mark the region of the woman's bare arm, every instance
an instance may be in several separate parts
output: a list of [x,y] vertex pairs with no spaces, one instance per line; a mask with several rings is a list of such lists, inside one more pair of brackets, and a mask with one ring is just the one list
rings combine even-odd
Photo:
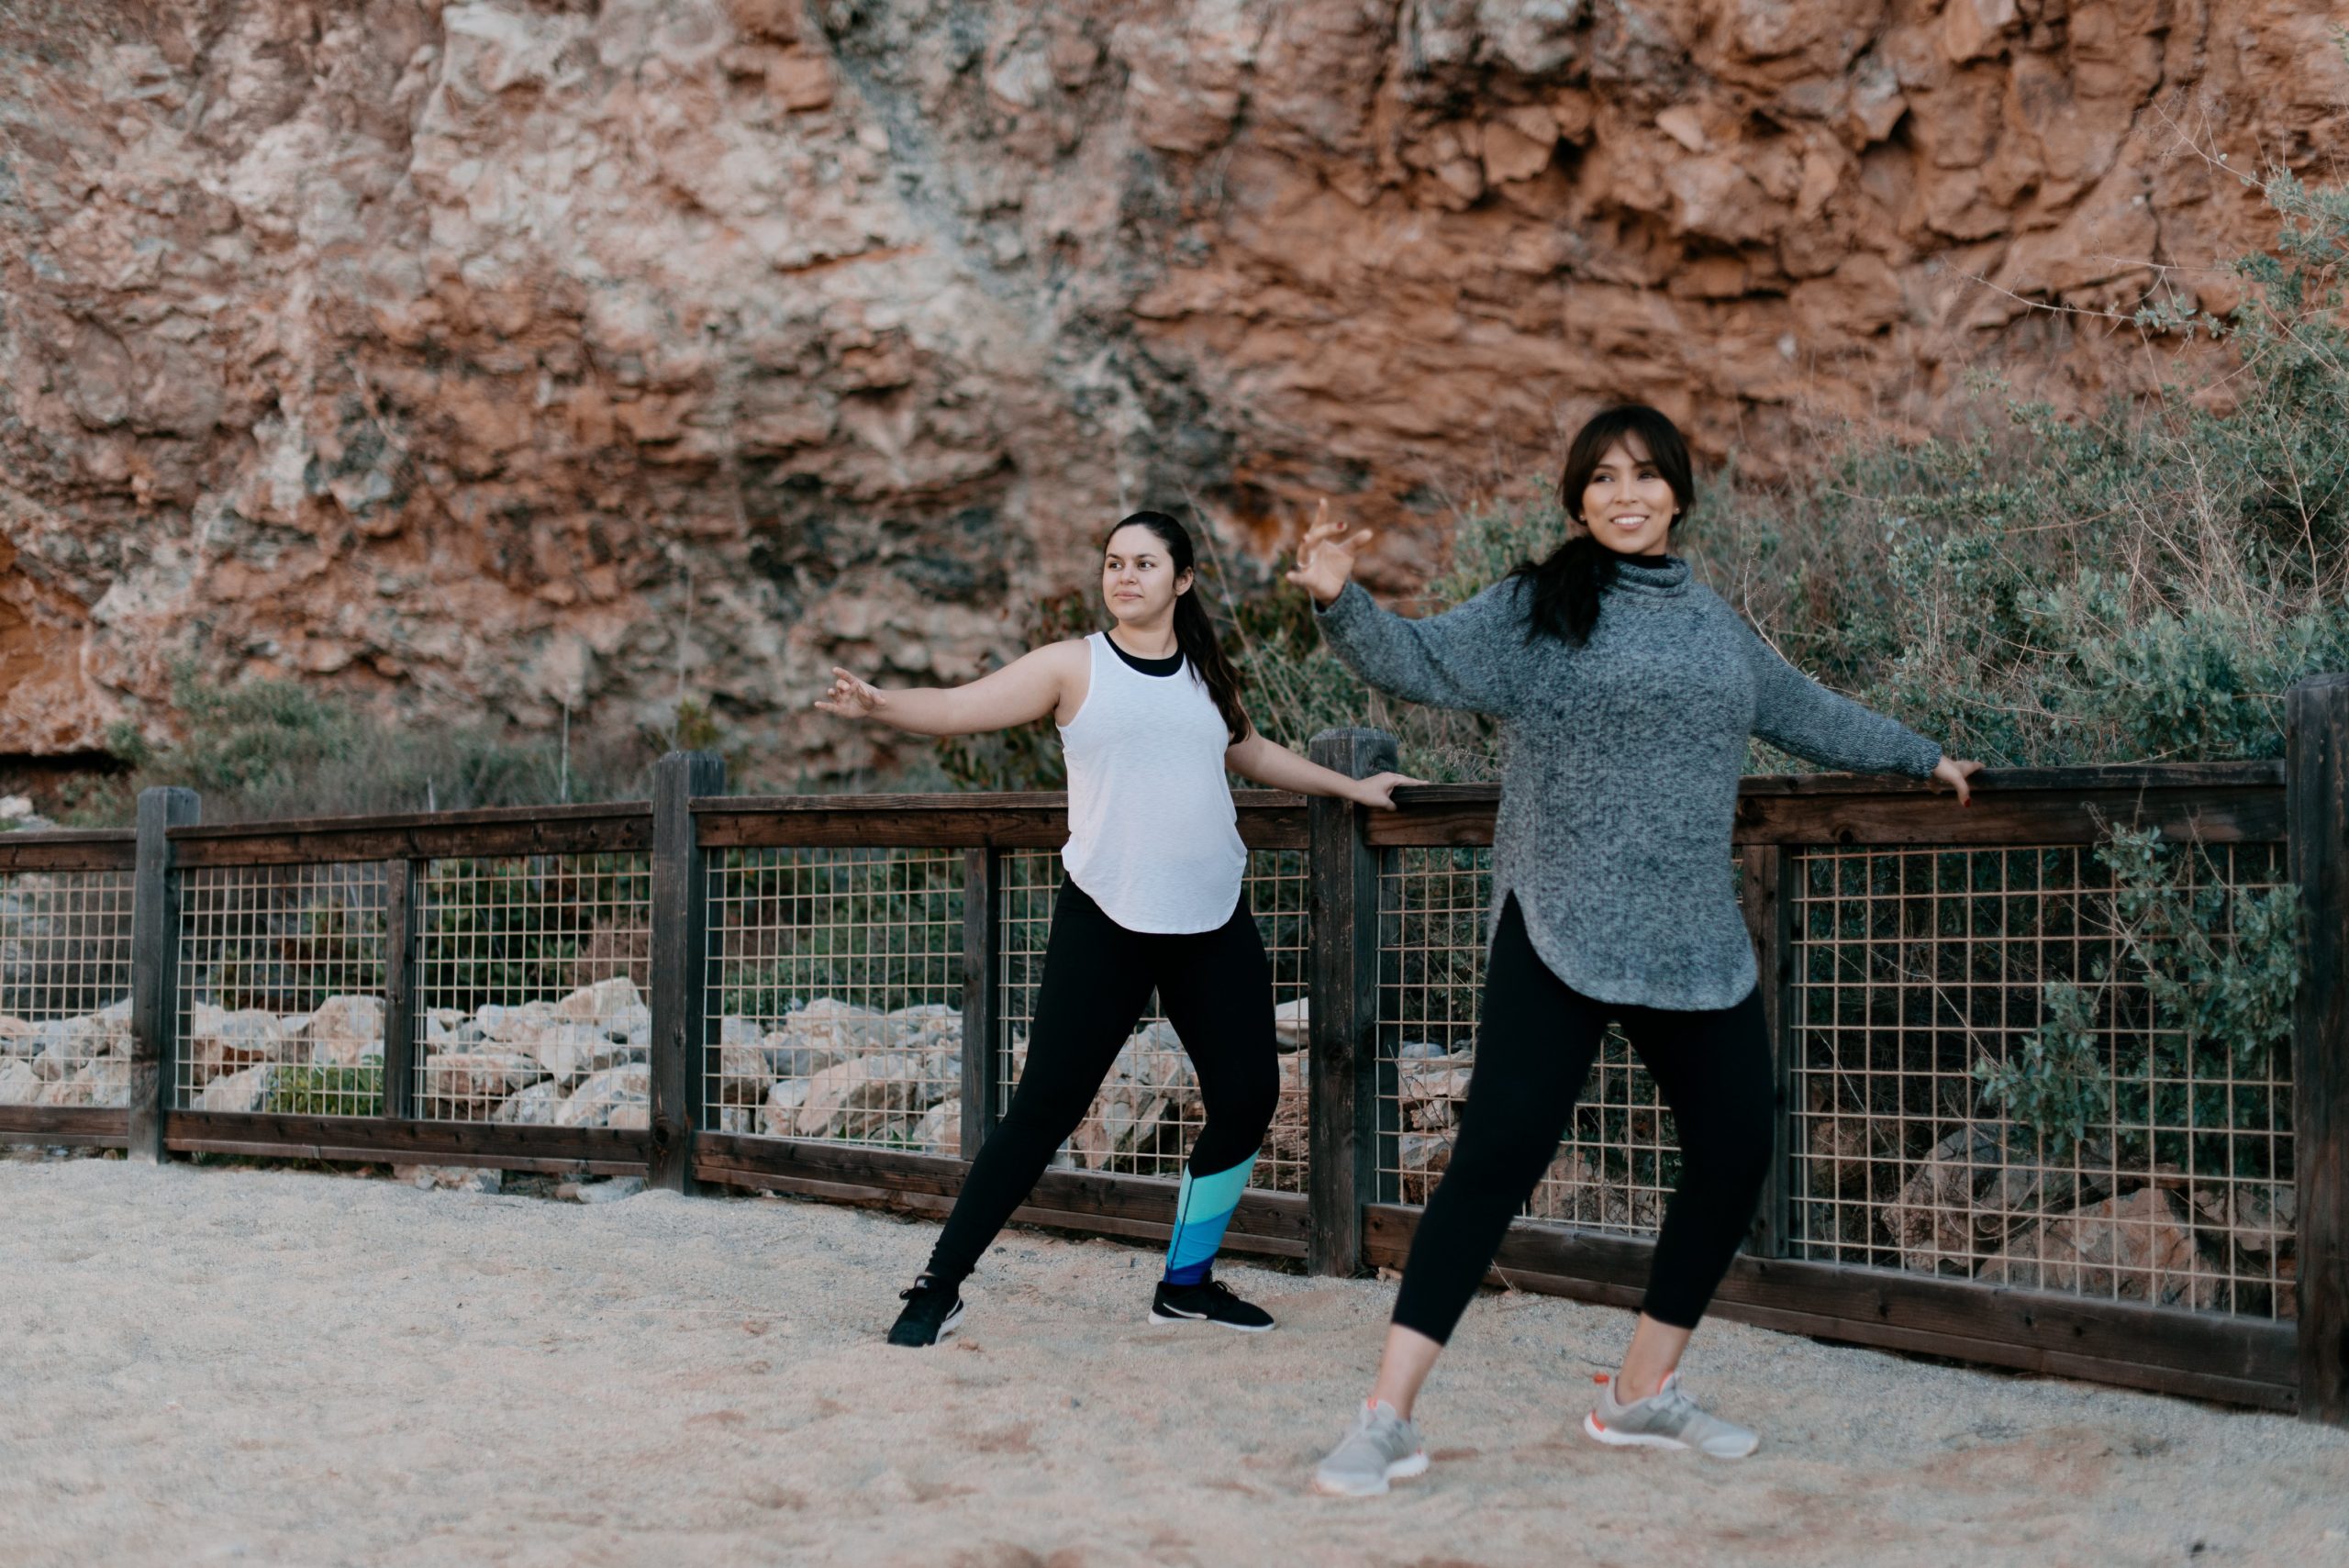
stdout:
[[1396,773],[1382,773],[1359,781],[1317,763],[1252,730],[1247,738],[1226,751],[1225,764],[1233,773],[1266,786],[1307,795],[1332,796],[1384,809],[1393,809],[1392,790],[1397,784],[1425,782]]
[[881,690],[843,668],[834,667],[832,686],[814,706],[843,717],[876,719],[912,733],[935,736],[979,733],[1009,728],[1052,715],[1066,723],[1082,701],[1091,663],[1082,640],[1067,640],[1034,650],[998,671],[960,686]]

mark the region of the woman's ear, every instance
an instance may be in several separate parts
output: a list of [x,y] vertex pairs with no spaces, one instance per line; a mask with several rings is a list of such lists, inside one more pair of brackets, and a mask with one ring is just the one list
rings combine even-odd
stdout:
[[1186,571],[1177,575],[1174,587],[1174,595],[1178,597],[1191,589],[1195,579],[1195,572]]

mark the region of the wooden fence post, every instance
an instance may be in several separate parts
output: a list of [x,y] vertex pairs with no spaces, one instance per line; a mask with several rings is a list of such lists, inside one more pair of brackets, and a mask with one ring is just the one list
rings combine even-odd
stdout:
[[[1312,935],[1309,972],[1310,993],[1308,1085],[1308,1262],[1310,1273],[1351,1276],[1362,1266],[1362,1207],[1377,1197],[1378,1097],[1376,1035],[1378,959],[1379,854],[1363,841],[1357,806],[1319,795],[1308,802]],[[1374,729],[1349,728],[1324,731],[1310,742],[1311,760],[1354,778],[1395,768],[1397,750],[1394,737]]]
[[974,848],[965,850],[961,1116],[958,1153],[964,1162],[971,1160],[999,1118],[1002,1107],[997,1058],[1001,997],[1000,965],[1003,853],[996,849]]
[[1770,1046],[1774,1104],[1772,1162],[1745,1250],[1758,1257],[1782,1257],[1787,1254],[1797,1152],[1792,1146],[1793,1110],[1789,1099],[1797,1045],[1795,1021],[1789,1015],[1794,951],[1790,901],[1782,884],[1792,852],[1778,844],[1748,844],[1741,851],[1742,872],[1741,902],[1756,953],[1759,995]]
[[687,1194],[695,1190],[692,1165],[693,1143],[703,1108],[707,1022],[707,964],[709,950],[705,868],[690,808],[692,799],[724,794],[726,771],[722,758],[708,752],[670,752],[657,762],[654,777],[651,909],[650,1095],[651,1145],[648,1156],[647,1185]]
[[201,798],[193,790],[168,786],[142,790],[138,800],[132,942],[132,1055],[128,1077],[128,1155],[152,1164],[164,1159],[165,1114],[173,1085],[177,1022],[178,893],[168,828],[198,821]]
[[414,1060],[416,1035],[416,960],[423,885],[423,862],[402,858],[385,863],[386,893],[385,921],[386,964],[380,1115],[388,1119],[408,1119],[414,1118]]
[[2287,697],[2287,806],[2289,876],[2299,891],[2303,921],[2301,977],[2295,1005],[2293,1062],[2294,1165],[2298,1207],[2298,1353],[2300,1414],[2306,1419],[2349,1426],[2349,673],[2311,676],[2293,685]]

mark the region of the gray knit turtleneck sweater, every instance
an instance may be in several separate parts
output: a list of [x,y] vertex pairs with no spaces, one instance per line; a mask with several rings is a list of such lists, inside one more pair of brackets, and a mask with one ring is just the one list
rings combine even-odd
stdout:
[[1620,562],[1589,641],[1578,649],[1546,635],[1528,643],[1531,590],[1508,579],[1450,612],[1414,621],[1380,609],[1358,585],[1350,585],[1319,617],[1333,651],[1370,684],[1408,700],[1486,713],[1502,720],[1505,754],[1494,851],[1493,917],[1514,893],[1538,956],[1568,986],[1599,1001],[1676,1009],[1719,1009],[1740,1003],[1756,984],[1755,958],[1734,895],[1730,834],[1749,735],[1834,769],[1929,775],[1942,754],[1932,741],[1810,682],[1771,651],[1730,606],[1674,558],[1659,568]]

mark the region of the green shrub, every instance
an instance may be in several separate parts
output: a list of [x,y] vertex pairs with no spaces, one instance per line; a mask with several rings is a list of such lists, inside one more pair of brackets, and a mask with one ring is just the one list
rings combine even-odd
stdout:
[[885,851],[729,850],[709,869],[713,894],[724,914],[713,943],[720,957],[711,1006],[716,1014],[775,1018],[824,995],[882,1010],[961,1000],[964,882],[961,857]]
[[633,940],[632,934],[649,931],[651,891],[650,858],[640,852],[440,860],[429,863],[418,916],[419,982],[424,1006],[473,1011],[486,1004],[514,1005],[529,998],[553,996],[611,976],[627,975],[641,988],[649,984],[649,940]]
[[289,1066],[275,1070],[261,1108],[265,1114],[315,1116],[380,1116],[383,1104],[383,1073],[380,1066],[364,1065],[353,1067],[317,1066]]
[[580,727],[549,737],[517,736],[494,724],[401,726],[290,680],[262,679],[220,685],[183,664],[174,673],[171,691],[178,738],[158,744],[126,721],[109,728],[106,745],[123,769],[83,780],[64,808],[64,819],[75,826],[123,825],[134,819],[137,793],[157,784],[198,790],[207,822],[643,797],[646,766],[674,735],[714,740],[718,733],[706,708],[682,702],[674,728],[644,734]]
[[[2288,1129],[2291,1107],[2279,1091],[2299,975],[2297,953],[2299,911],[2297,890],[2288,885],[2259,891],[2232,887],[2219,861],[2199,845],[2165,846],[2158,829],[2114,829],[2097,857],[2112,873],[2110,959],[2097,959],[2085,984],[2068,981],[2043,984],[2042,1022],[2004,1062],[1985,1057],[1973,1067],[1987,1103],[2038,1135],[2047,1152],[2058,1160],[2102,1129],[2112,1129],[2121,1169],[2144,1171],[2165,1163],[2198,1174],[2273,1177],[2266,1139],[2233,1139],[2233,1130]],[[2142,990],[2144,1006],[2131,1007],[2123,993]],[[2125,1056],[2116,1052],[2117,1032],[2133,1042]]]

